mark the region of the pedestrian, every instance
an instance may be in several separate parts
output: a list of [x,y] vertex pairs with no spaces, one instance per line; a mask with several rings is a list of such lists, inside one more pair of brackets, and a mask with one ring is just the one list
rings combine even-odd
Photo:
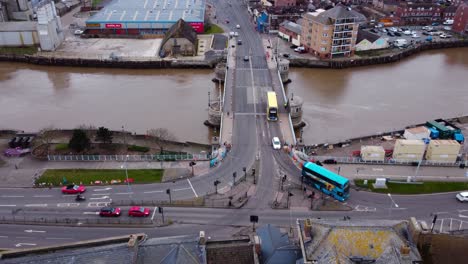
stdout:
[[18,167],[16,163],[15,165],[15,169],[18,169]]

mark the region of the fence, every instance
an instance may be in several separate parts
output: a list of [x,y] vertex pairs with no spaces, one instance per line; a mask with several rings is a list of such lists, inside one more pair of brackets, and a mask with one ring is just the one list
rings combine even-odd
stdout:
[[208,160],[211,158],[209,154],[172,154],[158,155],[147,154],[143,155],[48,155],[47,157],[48,161],[123,161],[133,162],[144,161],[175,161],[198,160]]
[[323,156],[309,156],[310,160],[320,161],[322,162],[326,160],[333,160],[337,163],[350,164],[371,164],[394,165],[409,165],[418,166],[420,162],[420,166],[440,166],[459,167],[462,163],[465,166],[467,166],[468,161],[458,161],[454,163],[450,163],[441,161],[429,160],[423,160],[418,162],[403,160],[390,159],[386,159],[383,161],[365,161],[361,159],[363,158],[357,157],[345,157]]
[[198,197],[191,200],[175,200],[171,202],[166,200],[113,200],[112,203],[113,206],[137,206],[135,205],[144,206],[160,206],[183,207],[199,207],[204,206],[205,202],[205,198],[203,197]]
[[133,218],[129,219],[119,218],[68,218],[50,218],[38,217],[16,216],[2,216],[0,219],[0,224],[12,224],[35,225],[72,225],[77,226],[84,225],[86,226],[99,225],[148,225],[161,224],[160,221],[155,219],[154,221],[149,218]]

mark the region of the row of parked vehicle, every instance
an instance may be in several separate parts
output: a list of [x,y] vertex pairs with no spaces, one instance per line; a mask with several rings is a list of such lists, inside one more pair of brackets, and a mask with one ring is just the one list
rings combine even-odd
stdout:
[[9,142],[9,147],[12,148],[19,148],[17,147],[24,148],[29,148],[34,137],[32,136],[26,136],[22,137],[16,137],[12,138]]

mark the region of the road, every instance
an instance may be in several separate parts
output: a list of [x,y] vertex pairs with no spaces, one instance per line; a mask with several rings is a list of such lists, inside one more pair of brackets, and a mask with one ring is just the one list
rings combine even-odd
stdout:
[[[316,212],[303,208],[291,208],[287,210],[272,210],[271,204],[275,197],[279,178],[286,174],[290,181],[298,181],[300,173],[285,152],[272,150],[270,141],[273,136],[282,136],[279,122],[267,122],[265,116],[266,102],[265,93],[273,89],[272,84],[277,76],[272,74],[268,67],[261,38],[248,18],[246,7],[237,2],[215,0],[219,22],[229,18],[230,24],[223,24],[227,31],[238,31],[243,44],[231,48],[235,65],[228,70],[225,107],[222,111],[233,114],[232,149],[221,164],[202,176],[170,183],[124,186],[100,186],[89,187],[85,194],[87,201],[78,203],[74,201],[74,196],[62,195],[58,189],[0,188],[0,217],[15,215],[17,217],[41,217],[49,219],[71,217],[79,219],[98,219],[97,210],[111,201],[126,200],[169,200],[166,189],[171,189],[172,200],[189,199],[215,192],[214,181],[220,181],[218,189],[231,188],[234,171],[239,175],[243,174],[242,168],[251,166],[257,157],[259,161],[258,181],[253,195],[242,209],[181,208],[165,208],[166,218],[172,220],[176,224],[162,228],[115,228],[111,227],[91,228],[48,226],[1,225],[0,247],[11,248],[40,246],[140,232],[156,237],[189,234],[197,234],[201,230],[207,231],[209,236],[220,235],[230,235],[244,226],[249,226],[249,215],[258,215],[260,220],[259,224],[270,224],[285,226],[292,224],[296,218],[328,218],[343,219],[344,215],[355,219],[407,219],[412,216],[420,220],[430,221],[433,213],[439,213],[438,227],[457,225],[468,228],[468,208],[464,205],[456,202],[453,193],[444,194],[413,196],[386,195],[352,191],[350,200],[346,203],[353,211]],[[390,169],[371,166],[359,171],[353,166],[339,165],[334,168],[349,171],[357,176],[367,174],[384,175],[388,172],[404,175],[403,169],[395,168]],[[279,105],[283,105],[282,97],[278,95]],[[442,223],[441,219],[455,219],[456,223],[448,220]],[[249,56],[249,61],[244,61],[244,56]],[[240,29],[234,29],[235,25],[240,25]],[[130,219],[123,214],[122,219]],[[432,173],[425,169],[424,174]],[[441,170],[435,174],[443,174]]]

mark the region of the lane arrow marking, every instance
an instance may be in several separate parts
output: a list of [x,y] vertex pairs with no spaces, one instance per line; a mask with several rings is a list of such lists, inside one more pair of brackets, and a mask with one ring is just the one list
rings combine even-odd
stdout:
[[15,247],[28,246],[36,246],[36,244],[30,243],[19,243],[15,245]]

